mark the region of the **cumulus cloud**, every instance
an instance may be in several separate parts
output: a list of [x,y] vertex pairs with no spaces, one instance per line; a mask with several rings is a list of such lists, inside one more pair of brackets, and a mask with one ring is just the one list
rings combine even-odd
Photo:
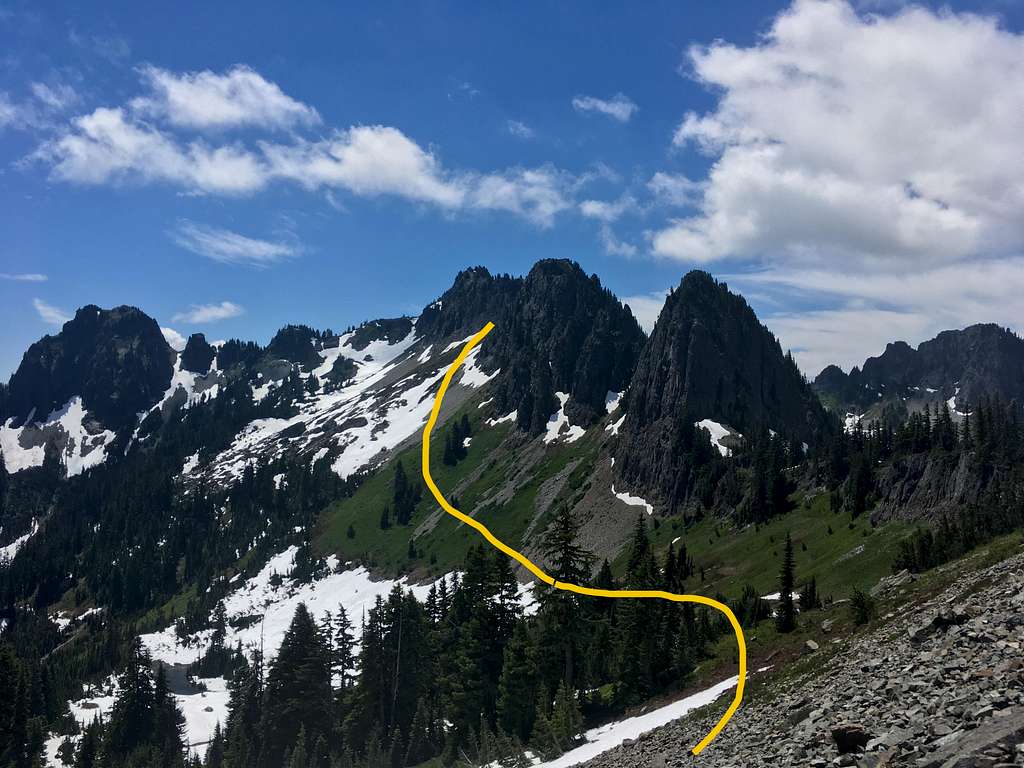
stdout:
[[266,172],[259,159],[241,147],[229,145],[213,148],[198,140],[184,145],[152,125],[132,119],[122,108],[98,108],[91,113],[74,119],[69,130],[39,148],[32,157],[51,165],[51,175],[58,180],[93,185],[111,182],[160,182],[181,185],[191,191],[225,194],[245,194],[261,188],[267,183]]
[[0,273],[0,279],[4,280],[22,282],[44,282],[48,280],[47,275],[38,273]]
[[789,259],[806,263],[840,259],[892,269],[952,262],[982,251],[999,251],[1024,246],[1024,154],[1018,150],[1024,128],[1024,90],[1007,85],[1024,79],[1024,38],[1001,28],[995,19],[909,7],[888,16],[860,14],[843,0],[797,0],[758,43],[747,48],[720,42],[688,52],[694,78],[722,95],[713,112],[686,114],[673,139],[679,147],[692,146],[715,157],[697,216],[677,219],[651,236],[653,249],[661,255],[700,263],[734,257]]
[[43,322],[53,325],[62,325],[71,319],[71,316],[65,311],[48,303],[36,297],[33,301],[33,305],[38,315]]
[[580,203],[579,208],[582,215],[587,218],[594,219],[607,223],[615,221],[628,212],[638,209],[637,200],[631,195],[625,194],[615,201],[605,201],[590,199],[585,200]]
[[630,99],[622,93],[618,93],[610,99],[603,99],[592,96],[577,95],[572,101],[573,108],[578,112],[603,114],[619,122],[625,123],[629,121],[634,113],[638,110],[638,106]]
[[169,346],[176,351],[180,352],[183,351],[187,343],[187,338],[174,329],[167,327],[160,327],[161,332]]
[[175,126],[199,129],[222,129],[243,126],[257,126],[267,128],[286,128],[296,125],[312,125],[320,122],[320,117],[315,109],[286,95],[277,84],[269,81],[248,66],[238,65],[221,75],[210,71],[177,73],[151,66],[142,68],[142,77],[152,93],[134,100],[131,105],[140,115],[163,118]]
[[228,264],[241,264],[257,267],[266,267],[299,254],[301,248],[295,243],[269,241],[245,236],[227,229],[206,226],[187,220],[181,220],[170,235],[173,241],[182,248],[215,261]]
[[453,209],[462,205],[465,191],[458,183],[447,177],[434,154],[425,150],[398,129],[385,126],[360,126],[338,133],[330,139],[311,143],[301,142],[290,145],[262,144],[272,176],[291,180],[307,187],[336,186],[364,196],[392,194]]
[[[73,119],[62,131],[39,147],[30,158],[48,165],[53,179],[80,184],[164,183],[190,192],[214,195],[251,195],[278,181],[326,192],[333,205],[344,205],[331,192],[339,189],[360,197],[393,196],[447,211],[506,211],[542,227],[550,226],[555,215],[575,206],[574,194],[582,180],[553,167],[513,168],[489,172],[445,168],[434,148],[425,147],[396,127],[368,124],[332,131],[317,139],[290,132],[288,140],[226,140],[221,136],[195,136],[195,130],[248,126],[253,129],[300,128],[320,122],[316,110],[284,94],[278,86],[247,67],[238,66],[221,75],[209,71],[179,74],[148,66],[142,73],[148,92],[121,107],[100,107]],[[7,103],[0,95],[0,124],[7,119]]]
[[183,322],[191,324],[200,324],[216,322],[240,316],[245,312],[244,307],[229,301],[223,301],[219,303],[193,305],[187,310],[176,314],[171,318],[175,322]]
[[551,226],[556,215],[572,207],[571,197],[578,182],[570,175],[551,166],[532,169],[513,169],[505,172],[468,177],[466,181],[468,191],[466,201],[468,207],[473,209],[505,211],[524,217],[539,227],[546,228]]
[[699,202],[705,187],[704,183],[692,180],[684,175],[659,172],[655,173],[647,183],[647,189],[660,204],[676,207],[686,207],[691,206]]

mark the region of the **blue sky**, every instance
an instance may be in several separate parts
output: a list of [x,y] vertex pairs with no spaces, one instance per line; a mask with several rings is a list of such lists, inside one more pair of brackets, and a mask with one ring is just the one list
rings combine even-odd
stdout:
[[241,4],[186,8],[123,2],[85,13],[76,5],[10,3],[0,6],[0,376],[12,372],[26,347],[83,304],[135,304],[178,333],[265,340],[287,321],[340,329],[370,318],[416,312],[445,289],[460,268],[477,264],[519,275],[540,257],[570,257],[601,277],[649,326],[665,291],[694,266],[708,269],[742,291],[811,375],[830,360],[849,366],[898,337],[915,343],[943,329],[989,320],[1019,329],[1024,315],[1024,168],[1018,140],[1024,133],[1024,15],[1017,3],[986,2],[937,7],[799,0],[792,2],[679,3],[547,3],[495,4],[445,3],[303,4],[299,10]]

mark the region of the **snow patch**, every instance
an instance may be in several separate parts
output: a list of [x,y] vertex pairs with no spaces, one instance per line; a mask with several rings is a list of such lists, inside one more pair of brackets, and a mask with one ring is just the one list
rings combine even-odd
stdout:
[[10,543],[4,546],[0,547],[0,562],[12,560],[23,545],[34,535],[38,532],[39,527],[38,520],[33,519],[31,529],[26,533],[20,536]]
[[477,388],[484,385],[500,373],[500,369],[496,369],[493,373],[489,374],[485,373],[477,364],[477,358],[480,348],[478,347],[473,349],[469,356],[465,359],[462,369],[462,376],[459,382],[464,386]]
[[495,426],[502,423],[513,422],[517,419],[518,414],[516,409],[502,417],[487,419],[485,423],[489,426]]
[[570,424],[564,409],[569,397],[568,393],[556,392],[555,395],[559,402],[559,408],[549,419],[546,426],[546,432],[543,438],[545,443],[550,443],[560,438],[564,438],[565,442],[571,443],[584,436],[585,430],[581,427]]
[[570,768],[585,762],[620,745],[627,739],[636,740],[643,734],[683,717],[690,712],[713,702],[724,693],[736,686],[739,677],[733,676],[711,687],[673,703],[638,716],[607,724],[587,731],[584,736],[586,742],[553,760],[539,763],[535,768]]
[[704,419],[695,423],[696,427],[705,429],[709,432],[712,445],[716,447],[719,452],[723,457],[727,457],[731,455],[731,449],[722,443],[722,440],[732,434],[729,429],[721,424],[710,419]]
[[623,423],[625,418],[625,413],[615,422],[610,424],[605,427],[605,431],[611,432],[613,436],[618,435],[620,429]]
[[624,392],[618,392],[608,391],[606,395],[605,405],[607,413],[611,413],[619,407]]
[[648,515],[653,514],[653,506],[641,497],[632,495],[626,492],[616,492],[614,484],[611,489],[614,496],[626,504],[632,506],[639,506],[644,507]]

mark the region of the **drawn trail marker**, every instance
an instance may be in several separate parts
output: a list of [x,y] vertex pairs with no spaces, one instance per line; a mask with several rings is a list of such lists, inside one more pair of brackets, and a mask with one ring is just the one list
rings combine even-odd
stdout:
[[676,602],[696,603],[710,607],[724,614],[733,628],[738,646],[738,674],[736,691],[732,702],[724,714],[708,734],[691,750],[694,755],[699,755],[718,735],[739,707],[744,692],[747,668],[746,645],[742,629],[735,615],[728,606],[716,600],[699,595],[678,594],[657,590],[603,590],[557,581],[529,559],[494,536],[486,526],[452,506],[438,489],[430,473],[430,437],[438,417],[443,398],[455,373],[472,351],[495,326],[490,321],[467,342],[444,376],[423,433],[422,450],[422,472],[425,482],[439,505],[449,514],[477,531],[493,546],[523,566],[539,580],[557,589],[595,597],[617,598],[661,599]]

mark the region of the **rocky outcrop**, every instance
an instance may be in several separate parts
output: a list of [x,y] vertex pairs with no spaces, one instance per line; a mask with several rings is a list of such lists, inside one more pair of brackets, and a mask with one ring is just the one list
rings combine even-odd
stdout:
[[[929,767],[1024,765],[1024,598],[1024,555],[1019,555],[963,577],[953,586],[914,609],[888,615],[886,624],[851,641],[833,640],[835,652],[817,671],[783,678],[760,697],[749,696],[722,733],[697,759],[708,768],[731,766],[918,766]],[[687,751],[712,727],[725,705],[722,701],[701,715],[683,719],[583,764],[589,768],[646,768],[653,765],[690,766],[696,761]]]
[[197,374],[206,374],[209,370],[217,352],[206,340],[203,333],[194,333],[189,337],[185,347],[181,354],[180,363],[182,369]]
[[321,358],[317,351],[317,345],[320,335],[313,329],[304,325],[287,325],[277,332],[266,349],[268,356],[284,360],[310,368],[320,364]]
[[491,321],[497,326],[479,353],[479,362],[486,372],[502,371],[491,385],[496,409],[502,412],[517,411],[518,426],[533,434],[540,432],[558,407],[555,392],[567,393],[566,413],[572,424],[587,427],[604,414],[608,391],[621,392],[627,385],[645,336],[631,313],[594,275],[588,277],[574,261],[546,259],[537,263],[525,278],[492,275],[481,266],[461,272],[443,297],[425,308],[416,326],[419,337],[436,342],[467,337]]
[[944,331],[933,339],[922,343],[915,349],[903,341],[891,342],[880,356],[869,358],[861,368],[855,367],[847,375],[835,366],[826,367],[815,380],[814,386],[828,405],[838,411],[854,411],[860,413],[882,401],[947,401],[951,396],[962,411],[983,397],[998,395],[1007,400],[1024,398],[1024,340],[1009,330],[994,324],[976,324],[962,330]]
[[146,411],[160,399],[168,387],[172,376],[174,353],[165,340],[156,321],[135,307],[121,306],[107,311],[91,304],[78,310],[74,318],[66,323],[58,334],[44,337],[29,347],[10,381],[1,422],[12,417],[19,423],[29,418],[41,419],[68,403],[74,396],[80,396],[84,407],[106,427],[116,430],[134,423],[139,412]]
[[407,337],[412,328],[412,320],[406,316],[401,318],[382,319],[366,322],[357,328],[347,342],[347,346],[357,351],[362,351],[371,343],[375,341],[384,341],[389,344],[394,344]]
[[707,418],[728,425],[746,436],[768,428],[793,441],[815,445],[835,427],[790,356],[784,353],[776,338],[759,321],[744,299],[704,272],[694,271],[685,276],[668,298],[651,335],[641,353],[623,405],[626,414],[616,455],[616,472],[628,487],[658,495],[670,505],[674,504],[678,479],[685,474],[684,450],[694,423]]

